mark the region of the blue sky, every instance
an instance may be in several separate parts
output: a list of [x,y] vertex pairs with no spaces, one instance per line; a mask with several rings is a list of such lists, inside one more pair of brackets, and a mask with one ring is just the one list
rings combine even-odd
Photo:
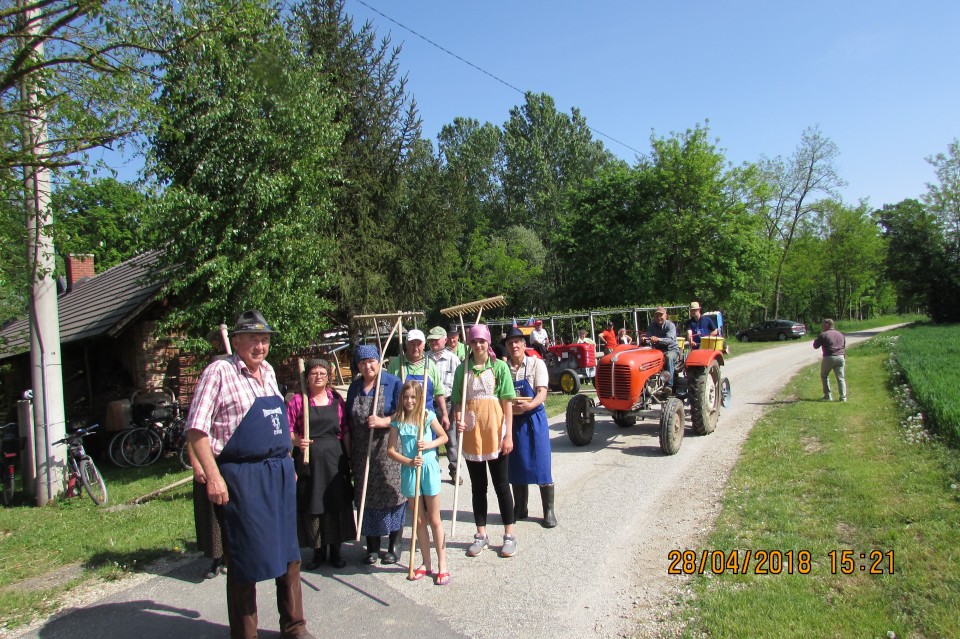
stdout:
[[[793,153],[806,126],[816,126],[839,146],[839,173],[848,183],[841,195],[850,204],[866,197],[874,207],[921,195],[935,175],[924,157],[945,151],[948,143],[960,135],[960,3],[951,1],[789,2],[676,0],[623,2],[521,1],[362,0],[369,5],[520,89],[551,94],[562,111],[578,106],[589,125],[646,154],[652,132],[661,137],[708,120],[711,132],[734,164]],[[346,9],[359,24],[368,20],[403,49],[399,60],[422,116],[425,135],[433,140],[441,128],[459,116],[502,124],[522,96],[389,21],[356,0],[346,0]],[[601,137],[610,151],[632,163],[637,153]]]

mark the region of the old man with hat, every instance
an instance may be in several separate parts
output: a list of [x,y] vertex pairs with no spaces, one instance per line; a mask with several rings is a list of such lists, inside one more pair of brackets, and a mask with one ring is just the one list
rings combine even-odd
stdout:
[[546,365],[543,359],[526,354],[526,338],[520,328],[514,327],[506,334],[507,363],[510,369],[514,387],[517,397],[513,404],[513,450],[508,458],[509,480],[513,490],[515,519],[519,521],[528,518],[528,489],[530,484],[539,484],[543,509],[543,526],[547,528],[555,527],[557,522],[554,510],[554,485],[552,477],[550,434],[544,402],[547,396],[549,378]]
[[459,329],[456,324],[451,324],[447,330],[447,340],[446,349],[454,353],[461,362],[466,358],[466,345],[460,341],[460,336]]
[[698,301],[693,301],[690,306],[689,311],[690,317],[686,324],[687,342],[692,348],[699,347],[702,337],[707,336],[719,335],[719,330],[713,318],[708,315],[703,315],[700,305]]
[[230,337],[234,355],[209,364],[201,375],[194,395],[186,425],[187,435],[206,477],[207,494],[222,521],[225,557],[229,568],[226,581],[228,618],[231,639],[251,639],[257,637],[257,613],[256,582],[275,578],[281,637],[313,638],[306,627],[303,609],[300,576],[301,558],[296,529],[296,488],[289,426],[284,402],[272,367],[266,360],[274,331],[258,310],[249,310],[240,315]]
[[428,411],[434,411],[438,420],[446,431],[451,426],[444,397],[448,392],[442,382],[438,368],[432,361],[425,356],[425,347],[426,339],[423,331],[415,328],[407,332],[404,352],[400,356],[391,360],[387,371],[400,379],[401,383],[405,383],[409,379],[413,379],[425,385],[426,407]]
[[680,354],[675,324],[667,318],[667,312],[665,307],[661,306],[655,309],[654,319],[648,326],[645,339],[652,347],[662,351],[665,358],[665,368],[669,375],[669,386],[664,390],[671,393],[674,383],[675,367]]

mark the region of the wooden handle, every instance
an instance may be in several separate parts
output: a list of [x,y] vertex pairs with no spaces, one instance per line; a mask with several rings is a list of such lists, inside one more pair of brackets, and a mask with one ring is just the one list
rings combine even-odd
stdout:
[[228,328],[225,324],[221,324],[219,327],[221,337],[223,344],[224,350],[227,355],[232,355],[232,350],[229,338],[228,332]]
[[[309,397],[306,380],[305,371],[305,366],[303,358],[297,358],[298,369],[300,377],[303,405],[303,439],[309,439]],[[310,460],[310,452],[309,445],[303,449],[303,464],[309,464]]]

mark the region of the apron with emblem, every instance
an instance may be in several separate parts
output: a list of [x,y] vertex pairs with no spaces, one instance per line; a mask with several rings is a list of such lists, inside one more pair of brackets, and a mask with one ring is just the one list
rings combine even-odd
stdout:
[[[537,408],[522,415],[514,415],[513,420],[513,449],[508,458],[509,483],[514,484],[530,484],[545,485],[553,483],[551,465],[551,451],[548,422],[544,405],[540,404]],[[519,381],[515,379],[514,386],[517,396],[528,397],[535,397],[536,393],[526,378],[526,361],[524,367],[524,374]]]
[[291,440],[285,406],[280,396],[268,395],[256,399],[235,430],[217,459],[220,472],[227,486],[229,501],[223,507],[224,533],[229,551],[231,574],[240,582],[255,582],[282,576],[287,572],[288,563],[301,560],[296,527],[296,490],[293,460],[290,456]]

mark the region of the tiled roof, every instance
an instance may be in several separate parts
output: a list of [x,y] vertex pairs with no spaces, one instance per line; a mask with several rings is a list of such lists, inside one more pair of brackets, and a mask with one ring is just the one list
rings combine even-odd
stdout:
[[[156,265],[160,252],[151,251],[130,259],[83,282],[70,291],[58,297],[61,345],[105,335],[114,337],[139,316],[150,306],[163,283],[156,275]],[[27,319],[20,319],[0,330],[0,361],[29,350],[29,328]]]

